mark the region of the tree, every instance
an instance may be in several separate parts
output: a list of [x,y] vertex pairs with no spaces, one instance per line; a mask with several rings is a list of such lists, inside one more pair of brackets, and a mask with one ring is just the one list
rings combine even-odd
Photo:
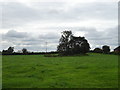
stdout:
[[73,35],[71,31],[63,31],[60,39],[59,44],[57,48],[57,51],[61,53],[63,55],[67,55],[80,54],[80,53],[84,54],[88,52],[90,48],[89,44],[85,38],[83,37],[79,37],[81,36],[77,37],[73,36]]
[[107,53],[105,54],[110,53],[110,47],[106,45],[105,45],[102,47],[103,53]]
[[27,54],[28,52],[26,48],[23,48],[22,50],[23,54]]
[[3,49],[2,54],[12,54],[14,51],[14,47],[10,47],[6,50],[4,50]]
[[14,47],[9,47],[7,51],[9,54],[12,54],[14,50]]
[[98,53],[102,53],[103,51],[103,50],[99,48],[95,48],[93,51],[93,52]]
[[119,46],[115,48],[114,51],[115,54],[120,54],[120,46]]
[[72,34],[72,32],[70,31],[63,31],[62,34],[63,34],[60,39],[59,42],[58,51],[63,53],[67,53],[69,50],[69,41]]

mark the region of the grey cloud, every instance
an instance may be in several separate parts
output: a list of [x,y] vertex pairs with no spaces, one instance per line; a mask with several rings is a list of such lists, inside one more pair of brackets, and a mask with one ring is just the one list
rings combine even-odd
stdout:
[[18,2],[14,3],[16,2],[10,2],[12,3],[7,3],[3,4],[2,9],[3,9],[2,12],[3,10],[2,15],[3,15],[2,20],[2,27],[4,28],[15,27],[23,25],[27,22],[33,21],[35,18],[35,21],[37,16],[38,18],[38,16],[37,12],[33,9],[21,3],[16,3]]
[[101,47],[103,45],[107,45],[111,46],[112,50],[113,48],[118,46],[118,31],[117,27],[113,28],[110,28],[103,31],[98,31],[94,29],[93,31],[90,31],[84,35],[86,36],[84,37],[88,38],[89,41],[95,49],[96,45]]
[[25,4],[14,2],[10,2],[12,3],[7,3],[3,4],[2,9],[3,7],[3,16],[2,21],[3,19],[2,26],[4,28],[15,27],[24,25],[29,22],[34,22],[36,21],[45,22],[43,21],[51,23],[52,22],[59,22],[57,21],[64,22],[78,22],[84,20],[92,19],[113,20],[117,20],[117,7],[116,3],[86,3],[84,4],[78,3],[73,6],[68,5],[70,4],[64,3],[51,2],[34,3],[32,7],[26,6]]
[[9,37],[14,38],[24,38],[28,37],[28,33],[24,32],[18,32],[14,30],[12,30],[8,31],[5,35],[5,37],[8,37],[11,38]]
[[[40,33],[40,35],[38,34],[39,35],[34,35],[36,33],[19,32],[18,32],[14,30],[11,30],[6,33],[2,35],[2,39],[1,43],[3,47],[3,49],[5,49],[10,46],[14,46],[16,50],[20,49],[25,48],[35,51],[37,51],[41,50],[45,51],[46,45],[45,47],[46,43],[45,45],[46,40],[48,43],[48,47],[50,51],[50,49],[52,50],[56,50],[56,46],[58,45],[58,37],[57,35],[59,34],[57,34],[53,32],[54,33],[49,32],[45,34]],[[34,34],[32,35],[30,34]]]
[[91,19],[89,18],[96,19],[105,19],[110,20],[108,19],[112,20],[110,19],[115,20],[116,19],[117,21],[117,3],[112,3],[108,2],[110,3],[96,2],[98,3],[88,3],[84,5],[81,5],[77,4],[74,9],[73,12],[79,12],[78,16],[79,15],[84,17],[80,17],[82,18]]
[[[61,22],[65,23],[69,22],[81,22],[81,24],[83,20],[87,20],[86,21],[90,19],[93,20],[99,19],[100,20],[107,20],[116,21],[117,19],[117,3],[93,3],[86,3],[84,4],[78,3],[73,6],[70,5],[66,3],[46,2],[48,3],[33,3],[33,6],[28,6],[24,4],[15,2],[10,2],[12,3],[6,3],[1,6],[3,10],[2,24],[2,28],[7,28],[22,27],[26,26],[27,23],[33,23],[36,21],[50,23],[55,22]],[[16,49],[18,47],[27,47],[32,50],[32,49],[37,50],[40,46],[44,45],[46,41],[50,43],[50,44],[54,43],[56,46],[59,40],[60,36],[61,35],[57,34],[66,29],[68,30],[72,30],[73,32],[74,33],[79,32],[83,32],[85,33],[85,37],[89,40],[90,44],[94,46],[99,45],[107,44],[113,46],[117,45],[117,37],[118,39],[117,32],[117,28],[111,28],[107,30],[101,31],[97,31],[96,28],[77,27],[73,26],[69,27],[58,27],[54,26],[56,27],[51,27],[45,28],[51,30],[52,33],[46,32],[45,34],[41,34],[37,36],[35,35],[28,34],[28,32],[26,32],[30,30],[25,30],[25,32],[10,31],[3,35],[2,34],[3,38],[2,44],[3,42],[3,48],[5,48],[10,45],[16,45]],[[28,27],[33,27],[32,25]],[[57,30],[56,32],[55,34],[55,30]]]
[[28,6],[24,4],[16,2],[8,2],[10,3],[5,3],[1,6],[3,10],[1,11],[3,11],[2,14],[3,15],[2,20],[2,28],[6,28],[13,27],[21,26],[29,22],[40,21],[44,21],[48,20],[47,21],[52,19],[56,17],[58,13],[58,10],[57,12],[56,7],[60,6],[60,2],[59,4],[57,3],[39,3],[39,2],[35,4],[35,8],[37,4],[38,8],[38,9],[31,7]]
[[39,38],[44,39],[59,39],[60,38],[58,33],[50,32],[48,33],[47,33],[39,35]]
[[[53,31],[44,33],[39,33],[38,35],[34,35],[34,33],[29,33],[29,34],[26,32],[9,31],[7,33],[3,34],[4,38],[3,36],[2,46],[3,44],[3,49],[9,47],[9,46],[13,46],[17,49],[20,49],[24,47],[31,50],[36,51],[42,50],[45,51],[46,46],[45,42],[48,42],[48,49],[51,50],[56,50],[60,36],[60,32],[58,33]],[[73,29],[72,27],[73,35],[76,32],[83,32],[86,34],[84,35],[87,40],[88,40],[90,44],[92,49],[99,46],[100,48],[103,45],[110,45],[112,49],[118,46],[118,29],[117,27],[111,28],[109,28],[103,31],[98,31],[94,28],[78,27],[74,27]]]

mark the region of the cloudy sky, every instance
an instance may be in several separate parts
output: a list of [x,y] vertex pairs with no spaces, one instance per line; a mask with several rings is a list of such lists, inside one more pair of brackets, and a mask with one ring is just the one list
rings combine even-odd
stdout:
[[49,42],[48,43],[47,47],[49,51],[53,51],[56,50],[59,40],[62,31],[67,30],[71,30],[75,36],[85,36],[89,43],[90,43],[91,49],[94,49],[96,47],[102,47],[102,45],[108,45],[113,49],[118,46],[118,0],[37,0],[33,2],[33,0],[5,0],[0,2],[0,22],[1,26],[0,29],[0,38],[1,36],[0,43],[1,45],[0,50],[5,49],[6,49],[10,46],[14,46],[16,51],[23,49],[21,48],[26,48],[30,51],[45,51],[45,42]]

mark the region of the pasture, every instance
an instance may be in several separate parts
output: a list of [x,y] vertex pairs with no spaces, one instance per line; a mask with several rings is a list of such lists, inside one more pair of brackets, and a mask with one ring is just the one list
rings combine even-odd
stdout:
[[2,69],[2,80],[3,88],[117,88],[118,86],[118,57],[117,55],[99,54],[91,53],[87,53],[90,55],[86,56],[74,56],[54,57],[45,57],[42,55],[13,55],[3,56],[2,59],[2,64],[3,62]]

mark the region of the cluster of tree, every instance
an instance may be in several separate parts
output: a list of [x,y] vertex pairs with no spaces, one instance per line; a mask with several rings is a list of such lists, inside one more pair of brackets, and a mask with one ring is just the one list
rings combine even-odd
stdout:
[[104,51],[100,48],[96,48],[92,51],[91,49],[91,52],[100,53],[102,53]]
[[2,54],[12,54],[14,51],[14,47],[10,47],[6,50],[4,50],[3,49]]
[[[61,37],[59,41],[59,46],[58,44],[57,51],[58,51],[60,55],[67,55],[80,54],[84,54],[88,52],[90,52],[90,51],[89,48],[90,50],[90,46],[88,42],[85,38],[86,37],[79,37],[81,36],[77,37],[73,36],[72,32],[70,31],[63,31]],[[113,52],[110,52],[110,46],[106,45],[105,45],[101,47],[103,48],[102,49],[100,48],[96,48],[93,50],[91,52],[99,53],[110,54],[120,54],[120,46],[116,48],[115,48]]]
[[[4,55],[10,55],[15,54],[14,49],[14,47],[10,47],[6,50],[3,50],[2,53]],[[27,54],[28,52],[26,48],[23,48],[22,51],[23,54]]]
[[59,52],[53,51],[49,52],[45,53],[47,52],[30,52],[25,48],[24,48],[21,50],[20,50],[17,52],[14,51],[14,47],[10,47],[6,50],[2,50],[4,51],[0,52],[0,54],[5,55],[34,55],[47,54],[57,54]]
[[96,49],[89,51],[92,52],[99,53],[112,54],[120,54],[120,46],[119,46],[114,49],[115,50],[111,52],[110,50],[110,46],[105,45],[101,47],[103,48],[102,49],[100,48],[94,48]]
[[84,54],[88,52],[102,53],[109,54],[111,53],[120,54],[120,46],[114,49],[114,52],[110,52],[110,46],[105,45],[101,47],[103,48],[102,49],[100,48],[95,48],[95,49],[90,51],[90,45],[86,39],[84,38],[86,37],[77,37],[72,34],[72,31],[63,31],[61,37],[59,41],[59,46],[58,44],[57,51],[55,52],[46,52],[48,53],[44,52],[27,52],[29,51],[25,48],[22,49],[21,52],[14,52],[14,47],[10,47],[6,50],[3,50],[1,53],[4,55],[31,55],[46,54],[54,54],[59,53],[59,55],[69,55],[80,54]]
[[81,36],[77,37],[73,36],[72,32],[70,31],[63,31],[61,37],[59,41],[59,46],[58,44],[57,51],[58,51],[60,55],[69,55],[80,54],[84,54],[88,52],[89,52],[90,46],[88,42],[85,38],[86,37],[79,37]]
[[109,54],[110,52],[110,46],[105,45],[101,47],[103,48],[102,49],[100,48],[95,48],[93,51],[93,52],[98,53],[102,53]]
[[116,47],[114,50],[114,54],[119,54],[120,56],[120,46]]

